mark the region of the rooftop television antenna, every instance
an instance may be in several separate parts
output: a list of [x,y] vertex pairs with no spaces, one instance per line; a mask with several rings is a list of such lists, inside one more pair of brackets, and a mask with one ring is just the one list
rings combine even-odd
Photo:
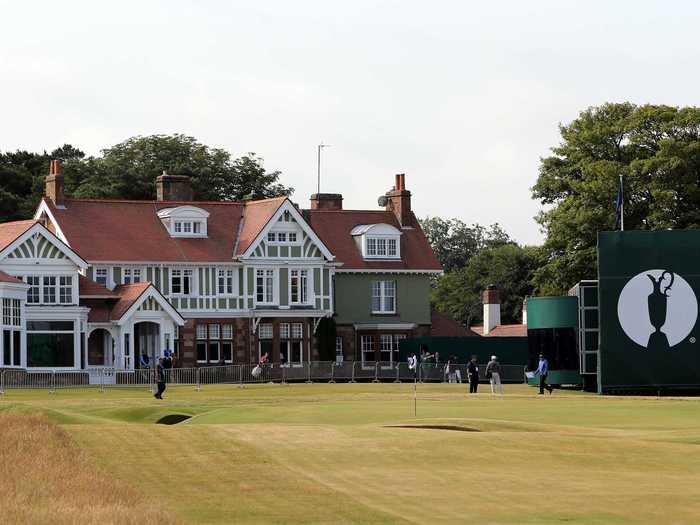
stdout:
[[321,168],[321,152],[323,148],[331,147],[331,144],[324,144],[322,141],[317,148],[317,193],[321,194],[320,193]]

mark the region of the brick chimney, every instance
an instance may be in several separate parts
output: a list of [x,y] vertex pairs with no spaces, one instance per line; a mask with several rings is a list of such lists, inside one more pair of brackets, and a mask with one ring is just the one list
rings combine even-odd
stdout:
[[162,175],[156,178],[157,201],[193,201],[193,193],[190,178],[186,176],[174,175],[167,174],[164,170]]
[[343,198],[341,194],[321,193],[312,194],[310,198],[312,210],[342,210],[342,202]]
[[51,160],[50,163],[49,175],[45,178],[45,196],[53,201],[56,206],[65,206],[64,183],[64,179],[61,170],[61,160]]
[[501,304],[500,293],[495,285],[491,284],[482,292],[483,312],[483,335],[488,335],[492,329],[501,324],[500,306]]
[[405,189],[405,174],[397,174],[395,177],[395,187],[384,195],[387,196],[386,211],[393,211],[402,227],[406,227],[411,226],[411,193]]

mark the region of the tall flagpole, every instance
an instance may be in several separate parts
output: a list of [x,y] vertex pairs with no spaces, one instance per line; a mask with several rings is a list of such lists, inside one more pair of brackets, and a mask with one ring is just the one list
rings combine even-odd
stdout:
[[619,177],[620,181],[621,199],[620,207],[621,223],[620,221],[621,227],[621,231],[624,231],[624,196],[623,177],[621,173]]

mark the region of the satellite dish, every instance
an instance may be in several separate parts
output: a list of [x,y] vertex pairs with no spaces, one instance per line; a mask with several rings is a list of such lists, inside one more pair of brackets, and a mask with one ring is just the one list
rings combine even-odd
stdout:
[[380,196],[378,199],[378,204],[380,207],[384,207],[386,206],[388,202],[388,198],[385,196]]

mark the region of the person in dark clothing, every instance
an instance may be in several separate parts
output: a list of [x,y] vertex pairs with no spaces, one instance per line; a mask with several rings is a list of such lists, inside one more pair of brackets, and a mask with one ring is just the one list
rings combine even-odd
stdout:
[[171,351],[166,349],[164,353],[163,364],[164,369],[169,369],[173,368],[173,360],[171,356],[172,355]]
[[166,381],[164,363],[163,364],[164,359],[160,358],[156,366],[156,374],[157,392],[153,395],[157,399],[163,399],[162,396],[166,388]]
[[478,386],[479,382],[479,377],[477,361],[477,356],[473,355],[467,367],[468,379],[470,387],[469,389],[469,393],[477,393]]

